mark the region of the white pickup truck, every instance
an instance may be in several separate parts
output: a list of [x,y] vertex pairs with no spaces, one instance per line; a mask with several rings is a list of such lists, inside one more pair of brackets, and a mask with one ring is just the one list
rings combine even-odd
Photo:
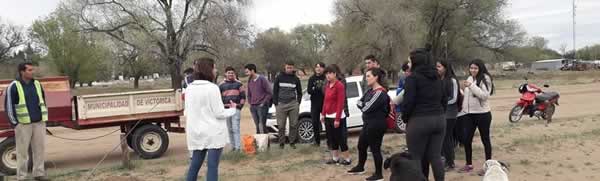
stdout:
[[[347,127],[350,128],[363,127],[362,113],[357,106],[357,102],[362,96],[366,90],[362,90],[362,76],[346,77],[346,94],[350,115],[347,119]],[[299,107],[298,136],[300,142],[305,143],[311,142],[314,138],[313,125],[311,115],[310,113],[311,107],[310,95],[304,91],[302,101]],[[275,108],[271,107],[269,111],[268,118],[266,124],[271,133],[275,134],[279,131],[275,114]],[[397,129],[403,128],[403,122],[397,119]],[[396,91],[394,90],[388,91],[388,95],[392,97],[396,96]],[[286,126],[286,132],[289,132],[289,126]],[[325,126],[322,124],[323,131],[325,131]]]

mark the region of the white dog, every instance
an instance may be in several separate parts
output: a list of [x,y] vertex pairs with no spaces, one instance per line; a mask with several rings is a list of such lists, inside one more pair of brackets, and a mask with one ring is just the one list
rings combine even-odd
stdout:
[[509,181],[507,173],[508,173],[508,168],[506,164],[500,161],[494,160],[487,160],[484,164],[484,168],[485,174],[483,178],[483,181]]

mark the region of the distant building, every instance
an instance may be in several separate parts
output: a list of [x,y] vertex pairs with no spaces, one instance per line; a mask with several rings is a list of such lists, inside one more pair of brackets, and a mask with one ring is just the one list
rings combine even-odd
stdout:
[[564,65],[568,63],[568,60],[562,59],[553,59],[549,60],[543,60],[537,61],[532,63],[531,67],[531,71],[551,71],[560,70]]

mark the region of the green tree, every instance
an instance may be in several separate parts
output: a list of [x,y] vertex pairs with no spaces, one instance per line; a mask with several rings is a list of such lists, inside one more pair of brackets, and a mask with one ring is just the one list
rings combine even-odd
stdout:
[[583,60],[599,60],[600,58],[600,45],[594,45],[590,46],[587,46],[577,50],[577,58]]
[[539,49],[547,49],[547,45],[549,41],[543,37],[537,36],[535,36],[530,38],[527,44],[528,46],[533,47]]
[[105,49],[93,39],[91,35],[80,33],[75,19],[67,14],[60,8],[48,17],[42,20],[37,20],[32,24],[31,33],[32,38],[38,41],[44,47],[48,54],[45,58],[52,63],[53,67],[62,75],[68,76],[71,87],[74,88],[77,82],[90,82],[96,79],[98,69],[103,60]]
[[325,54],[328,50],[331,43],[330,34],[331,28],[329,25],[315,24],[309,24],[307,25],[300,25],[294,28],[290,34],[292,40],[292,44],[298,52],[298,62],[300,63],[299,67],[302,67],[302,70],[306,69],[310,69],[315,63],[324,61]]
[[264,64],[260,63],[259,65],[264,65],[266,69],[270,79],[283,69],[284,63],[288,61],[294,61],[297,54],[296,49],[292,45],[290,36],[277,28],[272,28],[264,32],[258,34],[256,39],[254,43],[254,50],[259,52],[260,56],[260,59],[264,61]]
[[517,22],[505,19],[503,15],[503,10],[507,5],[507,0],[427,0],[421,1],[419,10],[426,25],[428,32],[425,39],[426,42],[431,44],[434,57],[446,59],[456,59],[460,60],[471,59],[473,54],[478,54],[478,58],[489,57],[497,60],[508,54],[507,50],[514,47],[519,46],[523,43],[525,32],[521,30]]

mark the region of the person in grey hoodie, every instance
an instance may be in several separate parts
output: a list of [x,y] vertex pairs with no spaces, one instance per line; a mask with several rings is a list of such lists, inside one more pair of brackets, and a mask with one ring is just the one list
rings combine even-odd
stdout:
[[276,107],[276,114],[278,127],[281,128],[278,133],[279,137],[280,148],[283,149],[285,144],[286,123],[289,119],[289,141],[291,148],[296,149],[295,145],[298,136],[297,131],[299,111],[299,107],[302,97],[302,89],[300,79],[295,74],[294,62],[287,62],[284,67],[285,71],[280,73],[275,79],[273,87],[273,102]]

